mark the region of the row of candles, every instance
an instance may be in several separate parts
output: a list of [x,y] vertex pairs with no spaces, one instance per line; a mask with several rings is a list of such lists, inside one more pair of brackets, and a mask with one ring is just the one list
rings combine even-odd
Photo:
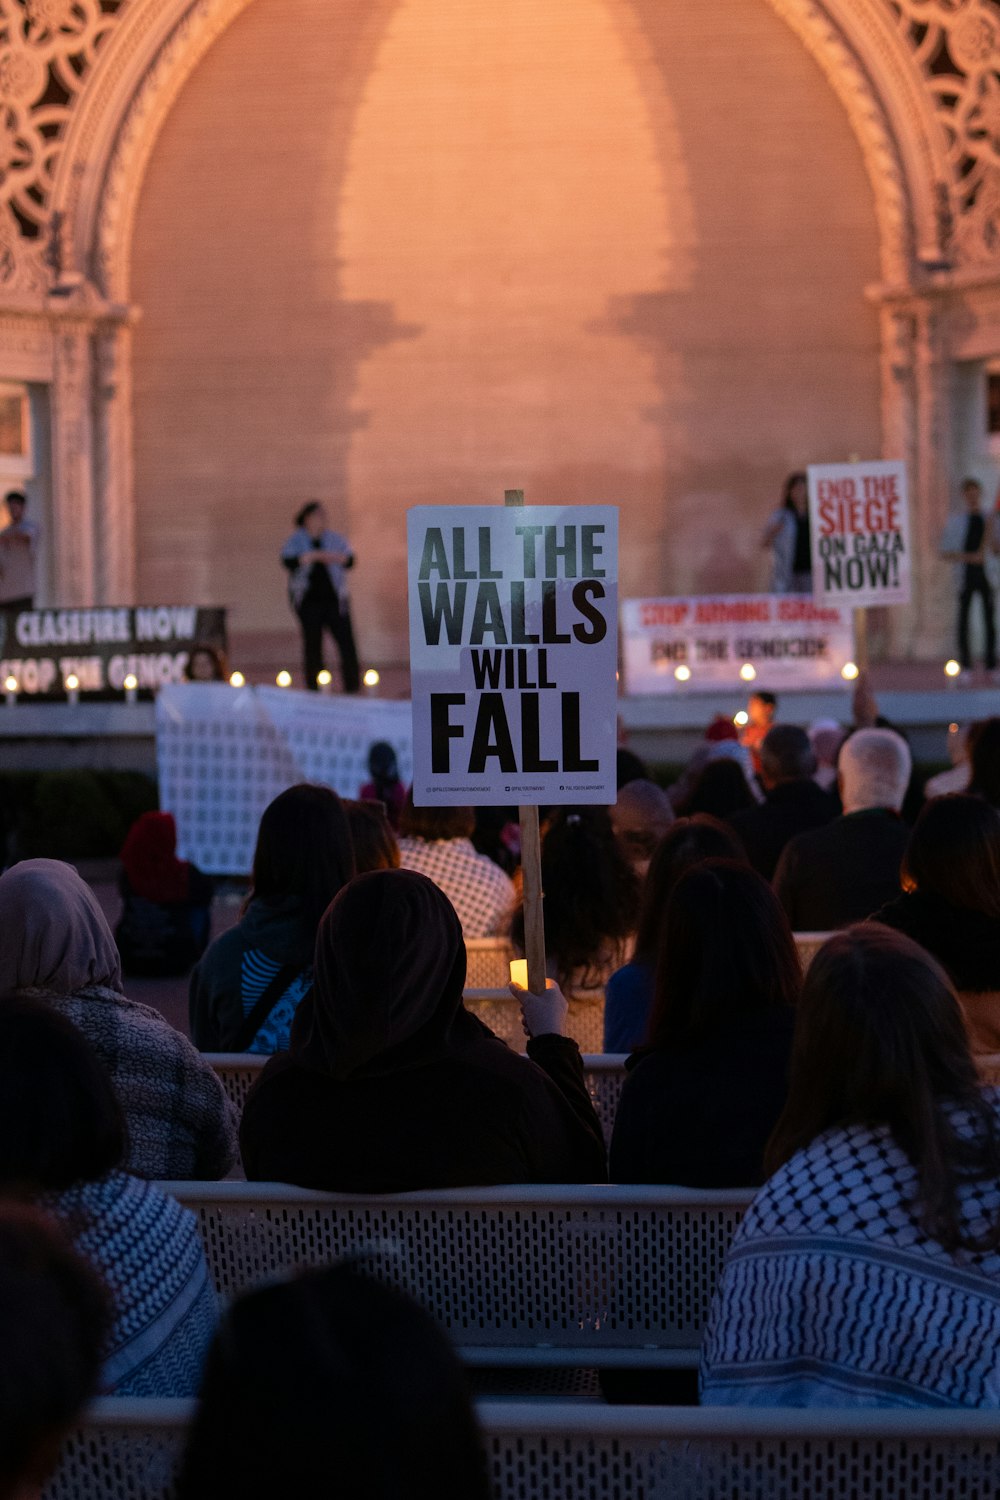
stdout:
[[[71,704],[78,704],[81,691],[79,677],[71,672],[65,678],[63,684],[67,700]],[[4,681],[4,699],[7,707],[13,707],[16,703],[20,687],[17,678],[11,674]],[[123,681],[125,703],[134,704],[138,702],[138,680],[134,674],[128,674]]]
[[[950,658],[944,665],[943,672],[949,680],[949,685],[954,685],[955,680],[961,675],[962,669],[958,661]],[[860,676],[860,669],[854,661],[848,661],[842,667],[840,673],[845,682],[853,682]],[[680,683],[688,683],[694,675],[691,667],[683,662],[674,668],[674,677]],[[739,676],[743,682],[750,683],[756,680],[758,672],[752,663],[746,662],[739,668]]]
[[[65,677],[63,685],[69,704],[78,704],[80,695],[80,681],[76,674],[70,673]],[[4,700],[8,709],[16,704],[20,686],[16,677],[12,673],[4,680]],[[138,703],[138,680],[134,674],[127,674],[123,680],[124,699],[127,704]],[[362,680],[367,691],[372,692],[379,686],[380,675],[376,668],[368,668]],[[290,688],[293,684],[293,676],[288,670],[281,670],[275,678],[277,687]],[[317,682],[321,690],[329,691],[332,684],[332,675],[327,669],[318,673]],[[235,688],[242,688],[246,681],[244,674],[237,670],[229,676],[229,685]]]

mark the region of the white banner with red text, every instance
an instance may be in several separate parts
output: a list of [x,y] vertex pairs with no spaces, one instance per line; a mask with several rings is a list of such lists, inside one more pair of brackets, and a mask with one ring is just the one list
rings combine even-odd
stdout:
[[849,607],[816,605],[810,596],[763,594],[631,599],[622,602],[621,615],[626,692],[629,696],[656,695],[758,685],[761,689],[811,688],[841,684],[843,668],[854,659],[853,621]]

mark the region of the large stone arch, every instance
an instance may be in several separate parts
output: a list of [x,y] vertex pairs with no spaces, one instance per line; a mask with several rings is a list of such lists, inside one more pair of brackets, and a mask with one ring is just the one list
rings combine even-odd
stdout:
[[[144,169],[173,102],[212,43],[253,0],[132,0],[100,55],[69,122],[52,195],[52,209],[62,221],[64,252],[74,269],[90,277],[112,303],[128,300],[128,246]],[[941,259],[941,190],[948,191],[946,155],[932,100],[892,18],[887,0],[764,0],[788,23],[817,60],[847,112],[867,163],[880,230],[883,275],[888,282],[905,286],[921,263]]]
[[[144,171],[162,125],[186,81],[211,46],[252,0],[125,0],[100,18],[100,48],[87,55],[65,108],[58,144],[49,151],[40,215],[49,238],[45,260],[57,283],[58,300],[44,295],[41,243],[14,245],[16,312],[42,314],[53,330],[54,465],[69,529],[85,539],[68,551],[56,577],[60,595],[73,602],[130,597],[134,589],[130,437],[130,242]],[[936,301],[950,261],[978,263],[980,277],[997,275],[989,254],[1000,216],[1000,128],[990,111],[1000,20],[992,0],[975,0],[953,15],[936,6],[932,25],[914,31],[914,18],[927,10],[921,0],[766,0],[815,57],[848,115],[868,168],[879,229],[883,296],[883,423],[885,452],[907,456],[915,467],[925,543],[934,525],[932,492],[941,482],[935,462],[946,417],[940,374],[947,353]],[[72,0],[23,0],[27,31],[13,52],[16,65],[32,35],[58,40],[59,26],[72,30]],[[961,87],[936,91],[926,61],[935,31],[946,32],[951,54],[966,70]],[[0,45],[0,78],[12,62]],[[96,0],[84,0],[84,11],[97,17]],[[977,165],[969,177],[970,141]]]

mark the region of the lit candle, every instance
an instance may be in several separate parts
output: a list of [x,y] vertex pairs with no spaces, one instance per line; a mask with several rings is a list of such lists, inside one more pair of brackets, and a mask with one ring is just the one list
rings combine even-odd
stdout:
[[127,704],[135,704],[137,701],[137,694],[138,684],[136,676],[131,673],[125,676],[123,685],[125,693],[125,700]]
[[230,685],[235,688],[242,688],[245,684],[245,675],[237,669],[231,673],[229,680]]
[[65,679],[64,685],[66,690],[67,698],[68,702],[73,705],[78,704],[79,700],[79,680],[76,674],[70,673]]
[[317,675],[317,683],[319,688],[322,692],[329,693],[331,689],[332,679],[332,675],[329,670],[323,669]]
[[370,695],[374,695],[380,682],[380,675],[376,668],[370,668],[365,671],[363,678],[363,682],[365,689]]
[[17,680],[13,675],[9,675],[5,680],[5,703],[8,708],[15,706],[17,698],[18,684]]
[[[514,959],[509,961],[510,977],[512,983],[516,983],[526,989],[528,984],[527,959]],[[555,988],[555,981],[550,978],[546,978],[545,984],[547,988]]]
[[286,670],[280,670],[276,677],[276,684],[282,688],[287,688],[291,686],[292,682],[292,675]]

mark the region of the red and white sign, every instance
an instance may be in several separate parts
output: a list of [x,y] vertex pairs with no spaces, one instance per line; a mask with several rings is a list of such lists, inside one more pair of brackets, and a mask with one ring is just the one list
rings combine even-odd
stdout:
[[631,696],[747,687],[750,682],[769,689],[841,685],[841,670],[853,657],[853,626],[850,608],[818,605],[807,595],[726,595],[623,600],[621,613],[626,689]]
[[906,467],[901,461],[874,461],[863,463],[809,466],[808,479],[814,598],[824,604],[843,604],[852,608],[910,603],[911,591],[911,558]]

